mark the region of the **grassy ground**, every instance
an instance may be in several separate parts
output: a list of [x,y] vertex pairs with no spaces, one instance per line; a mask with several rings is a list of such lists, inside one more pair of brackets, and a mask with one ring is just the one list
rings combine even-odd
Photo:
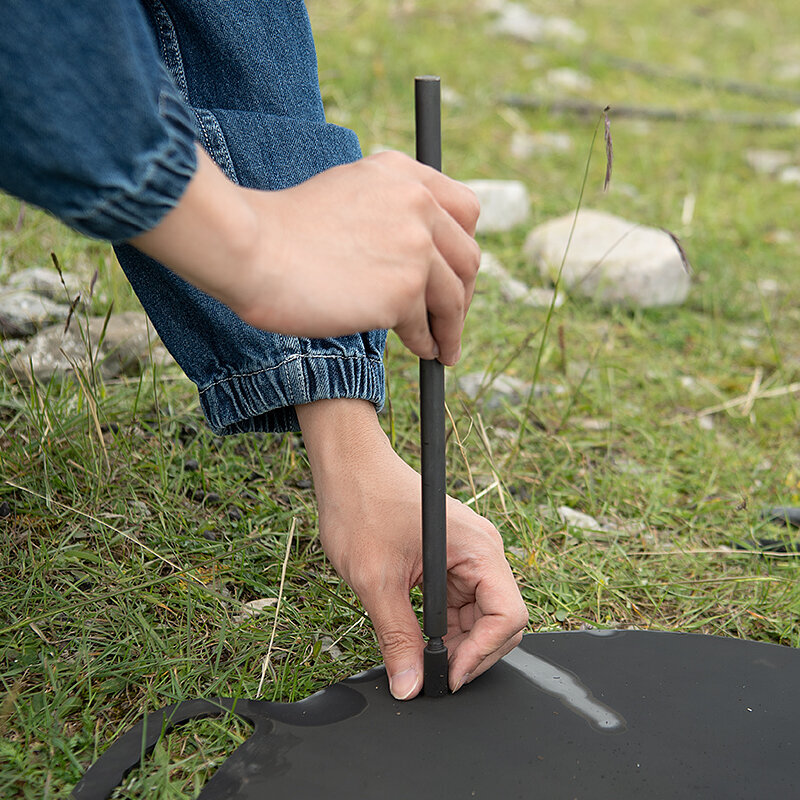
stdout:
[[[747,148],[780,148],[799,156],[796,130],[614,119],[614,103],[690,109],[744,110],[768,116],[794,110],[791,102],[719,91],[619,64],[620,57],[713,78],[779,85],[773,77],[800,34],[793,1],[681,4],[664,0],[600,2],[529,2],[540,13],[567,14],[589,33],[585,44],[531,45],[488,35],[489,14],[462,0],[314,1],[309,5],[317,32],[322,87],[332,120],[355,127],[366,151],[382,145],[412,151],[412,75],[437,72],[458,100],[445,108],[445,169],[458,178],[490,177],[523,179],[533,198],[532,224],[575,209],[596,120],[515,109],[499,102],[509,93],[527,93],[550,68],[569,66],[591,75],[594,87],[584,95],[600,108],[610,103],[615,156],[611,190],[603,194],[602,143],[596,143],[583,203],[680,234],[696,272],[689,301],[681,308],[646,312],[610,311],[573,299],[555,313],[544,341],[545,314],[508,306],[489,280],[481,286],[470,317],[460,371],[504,371],[552,390],[520,407],[488,411],[452,390],[447,397],[456,427],[448,442],[452,491],[466,501],[477,488],[476,506],[500,527],[531,614],[531,630],[623,626],[703,632],[800,645],[800,569],[792,553],[767,557],[736,547],[757,537],[782,538],[758,519],[763,505],[800,503],[797,395],[786,391],[800,373],[797,188],[751,172],[742,155]],[[94,376],[30,389],[0,377],[0,499],[9,514],[0,519],[0,566],[4,597],[0,625],[0,796],[64,797],[93,759],[144,712],[190,696],[256,696],[274,626],[263,697],[291,702],[380,660],[370,628],[353,596],[326,564],[319,547],[309,469],[297,436],[216,438],[204,428],[194,390],[179,372],[168,369],[103,384]],[[137,307],[106,246],[84,240],[29,208],[19,226],[20,203],[0,197],[0,278],[26,266],[47,264],[54,250],[65,268],[85,277],[100,269],[94,311]],[[246,726],[208,720],[167,738],[117,797],[189,797],[247,733]],[[403,454],[417,461],[415,362],[391,338],[387,357],[391,406],[383,418]],[[571,152],[519,160],[509,153],[514,132],[567,131],[575,144]],[[525,229],[481,242],[524,280],[538,280],[520,254]],[[567,504],[604,522],[602,534],[566,528],[553,510]],[[241,623],[234,619],[244,601],[278,597],[288,551],[281,604]],[[733,400],[731,408],[700,418],[699,411]],[[746,400],[753,384],[777,396]],[[692,220],[683,217],[687,194],[696,199]]]

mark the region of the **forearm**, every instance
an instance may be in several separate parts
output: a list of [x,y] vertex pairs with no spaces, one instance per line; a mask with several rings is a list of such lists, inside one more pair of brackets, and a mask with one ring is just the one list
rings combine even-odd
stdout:
[[338,476],[344,482],[364,473],[364,462],[373,459],[377,462],[386,451],[391,451],[391,446],[381,427],[373,404],[365,400],[344,398],[324,400],[295,407],[315,481],[317,485],[329,478]]
[[197,146],[197,169],[179,202],[156,227],[131,239],[130,243],[144,253],[159,261],[197,287],[227,304],[238,314],[245,307],[249,288],[253,280],[254,254],[258,229],[257,217],[247,198],[248,192],[230,181],[201,148]]

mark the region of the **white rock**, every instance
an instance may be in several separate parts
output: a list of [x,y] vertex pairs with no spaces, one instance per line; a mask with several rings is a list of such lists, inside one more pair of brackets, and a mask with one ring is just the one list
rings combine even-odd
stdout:
[[250,601],[242,604],[241,613],[233,616],[233,621],[239,624],[251,618],[260,615],[264,610],[277,604],[277,598],[272,597],[270,598],[263,598]]
[[510,36],[532,43],[539,43],[547,41],[566,41],[580,44],[586,41],[586,32],[569,19],[561,17],[548,17],[533,13],[523,6],[517,3],[494,4],[492,10],[497,12],[498,16],[491,27],[493,33]]
[[527,219],[530,207],[528,192],[524,184],[514,180],[472,180],[465,183],[476,193],[481,205],[481,211],[477,226],[477,233],[505,232],[512,229]]
[[524,249],[526,256],[539,268],[542,275],[555,282],[562,262],[561,282],[570,290],[593,299],[602,304],[621,304],[645,308],[683,303],[688,293],[690,281],[675,243],[665,231],[639,225],[607,213],[587,209],[580,212],[571,241],[570,234],[575,217],[572,213],[547,222],[534,229],[528,237]]
[[58,302],[69,304],[72,300],[81,290],[81,280],[76,275],[62,271],[64,283],[62,283],[57,270],[41,267],[33,267],[11,274],[6,285],[10,289],[28,291]]
[[457,107],[463,106],[464,102],[463,96],[453,88],[448,86],[443,86],[441,89],[441,103],[446,106]]
[[782,168],[778,174],[778,178],[781,183],[792,184],[800,184],[800,166],[792,165]]
[[510,150],[514,157],[520,159],[526,159],[533,156],[548,155],[554,153],[567,153],[571,151],[573,146],[572,138],[567,133],[551,132],[530,133],[523,131],[515,131],[512,135]]
[[785,63],[778,67],[774,71],[773,76],[776,80],[786,82],[792,82],[800,80],[800,62],[791,62],[789,63]]
[[568,67],[550,69],[546,74],[546,83],[549,87],[568,92],[585,92],[591,90],[593,84],[591,79],[586,75]]
[[758,290],[765,295],[777,295],[781,290],[781,285],[777,280],[770,278],[764,278],[757,280],[756,285]]
[[500,408],[505,404],[516,406],[520,405],[526,401],[531,390],[531,384],[513,376],[501,374],[492,378],[481,372],[475,372],[457,376],[457,387],[470,398],[475,400],[479,395],[487,408],[492,409]]
[[29,291],[8,289],[0,292],[0,332],[9,335],[30,335],[43,326],[53,322],[66,320],[69,309],[67,305],[56,303],[43,296]]
[[584,530],[602,531],[603,527],[596,519],[584,513],[567,506],[559,506],[557,509],[559,516],[566,525]]
[[327,652],[332,660],[339,660],[343,655],[341,650],[331,636],[324,636],[319,640],[320,648],[320,652],[323,653]]
[[554,300],[555,289],[536,287],[530,287],[523,282],[513,278],[493,253],[483,252],[481,257],[480,270],[480,275],[492,278],[499,282],[501,295],[508,302],[517,302],[533,308],[545,309],[551,306],[558,308],[562,306],[564,301],[562,292],[558,294]]
[[772,175],[776,174],[792,160],[792,154],[787,151],[771,149],[750,149],[745,152],[745,158],[749,166],[758,173]]
[[[44,383],[54,375],[70,372],[75,368],[86,369],[90,366],[86,343],[91,342],[93,350],[93,361],[105,379],[124,373],[136,373],[151,359],[163,366],[173,361],[154,332],[148,335],[147,320],[143,313],[131,311],[112,315],[106,326],[104,317],[91,317],[87,320],[74,317],[68,331],[64,332],[63,324],[47,327],[34,336],[10,361],[11,369],[19,380],[30,380],[32,364],[34,377]],[[102,333],[102,342],[97,352]]]

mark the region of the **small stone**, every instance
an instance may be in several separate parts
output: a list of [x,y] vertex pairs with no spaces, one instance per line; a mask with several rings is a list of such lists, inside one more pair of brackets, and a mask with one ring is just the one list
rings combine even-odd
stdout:
[[267,608],[277,605],[277,598],[262,598],[243,603],[240,614],[234,615],[233,619],[235,623],[240,624],[248,619],[258,616]]
[[594,518],[584,513],[567,506],[558,506],[557,511],[563,522],[569,526],[583,530],[599,531],[603,529],[602,525]]
[[202,503],[205,498],[205,492],[201,489],[197,489],[190,492],[189,497],[192,501],[198,503]]
[[513,133],[510,146],[511,154],[516,158],[523,160],[535,156],[543,156],[555,153],[569,153],[573,147],[573,142],[569,134],[556,132],[548,132],[530,133],[518,130]]
[[778,179],[781,183],[788,184],[793,184],[795,185],[800,184],[800,166],[791,165],[781,169],[778,175]]
[[524,253],[544,276],[555,282],[562,264],[560,280],[570,290],[606,305],[620,304],[644,308],[670,305],[682,303],[688,295],[690,281],[679,250],[671,236],[664,231],[634,223],[604,212],[586,209],[579,213],[577,223],[572,213],[547,222],[534,229],[525,242]]
[[532,288],[512,277],[495,256],[488,252],[484,252],[481,257],[480,274],[499,281],[501,294],[506,302],[519,302],[527,306],[540,309],[548,309],[551,305],[555,308],[562,307],[564,300],[561,293],[554,297],[556,291],[551,288],[536,287]]
[[11,290],[7,289],[0,291],[0,335],[21,336],[31,335],[44,326],[60,320],[63,326],[69,312],[69,307],[32,292],[21,290]]
[[187,459],[184,464],[184,468],[186,471],[193,472],[199,470],[199,462],[195,459]]
[[750,149],[745,152],[745,158],[749,166],[759,174],[774,175],[791,162],[793,156],[789,151],[770,149]]
[[481,398],[485,406],[489,409],[497,409],[506,404],[513,406],[518,406],[525,402],[531,390],[531,384],[513,376],[501,374],[491,378],[484,373],[476,372],[457,376],[457,387],[471,399]]
[[6,339],[0,338],[0,352],[8,357],[12,357],[26,346],[26,340],[18,338],[8,338]]
[[776,280],[769,278],[762,278],[757,280],[756,285],[758,290],[765,295],[776,295],[780,293],[781,289],[781,284]]
[[62,272],[64,283],[62,283],[57,270],[42,267],[31,267],[12,274],[6,283],[9,289],[21,290],[34,293],[60,303],[70,305],[75,296],[81,293],[81,280],[73,274]]
[[460,93],[451,87],[447,86],[441,86],[441,101],[444,106],[457,107],[463,106],[464,102],[463,98]]
[[323,636],[319,641],[321,653],[328,653],[332,660],[339,660],[343,655],[341,650],[330,636]]
[[202,533],[203,538],[209,541],[216,541],[218,538],[217,532],[213,530],[203,530]]
[[313,482],[308,479],[303,479],[296,481],[295,486],[302,490],[307,490],[313,488]]
[[545,81],[547,86],[556,90],[577,93],[582,93],[590,91],[593,85],[592,80],[586,75],[568,67],[564,67],[549,70],[546,74]]
[[795,243],[795,235],[789,230],[780,228],[776,228],[767,232],[764,237],[764,241],[771,244],[788,245]]
[[478,233],[491,233],[508,231],[527,220],[530,204],[527,190],[523,183],[513,180],[473,180],[465,182],[476,194],[482,206],[476,229]]
[[210,492],[206,494],[205,493],[204,502],[207,505],[219,505],[221,502],[221,497],[218,493]]
[[6,518],[11,516],[12,512],[11,507],[8,501],[3,501],[0,505],[0,518]]
[[776,68],[773,75],[776,80],[784,82],[794,82],[800,80],[800,62],[792,62],[790,63],[785,63]]
[[238,507],[234,506],[230,506],[228,509],[228,518],[235,522],[241,521],[243,517],[243,513]]
[[569,19],[561,17],[547,17],[533,13],[523,6],[517,3],[506,2],[497,5],[492,9],[498,13],[497,19],[492,24],[490,30],[496,34],[509,36],[531,43],[539,43],[547,41],[562,41],[580,44],[586,40],[586,32]]
[[147,518],[152,516],[152,512],[145,502],[141,500],[136,499],[131,502],[131,508],[140,519]]
[[587,431],[601,432],[611,429],[611,420],[591,418],[580,418],[575,420],[575,425]]
[[96,349],[101,341],[99,352],[92,359],[103,377],[107,379],[123,374],[137,374],[150,359],[163,365],[171,364],[171,358],[156,335],[148,330],[147,318],[141,312],[123,312],[109,317],[107,324],[104,317],[94,316],[87,319],[74,320],[65,333],[63,324],[47,327],[34,336],[21,351],[16,354],[10,363],[11,369],[19,380],[35,379],[46,383],[53,375],[70,373],[75,367],[88,370],[87,340]]

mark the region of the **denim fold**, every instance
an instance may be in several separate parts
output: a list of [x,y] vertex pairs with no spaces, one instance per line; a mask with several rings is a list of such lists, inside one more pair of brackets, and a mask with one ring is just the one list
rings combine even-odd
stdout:
[[82,233],[114,242],[119,262],[166,347],[198,389],[201,407],[211,428],[221,433],[295,430],[298,426],[294,405],[345,396],[369,401],[379,410],[384,401],[383,353],[385,330],[328,339],[290,337],[250,327],[224,305],[124,242],[156,226],[178,202],[196,169],[196,143],[200,144],[231,180],[253,189],[278,190],[294,186],[325,170],[362,157],[356,134],[326,122],[318,81],[316,54],[307,13],[303,0],[147,0],[9,0],[3,6],[0,45],[0,188],[47,210]]

